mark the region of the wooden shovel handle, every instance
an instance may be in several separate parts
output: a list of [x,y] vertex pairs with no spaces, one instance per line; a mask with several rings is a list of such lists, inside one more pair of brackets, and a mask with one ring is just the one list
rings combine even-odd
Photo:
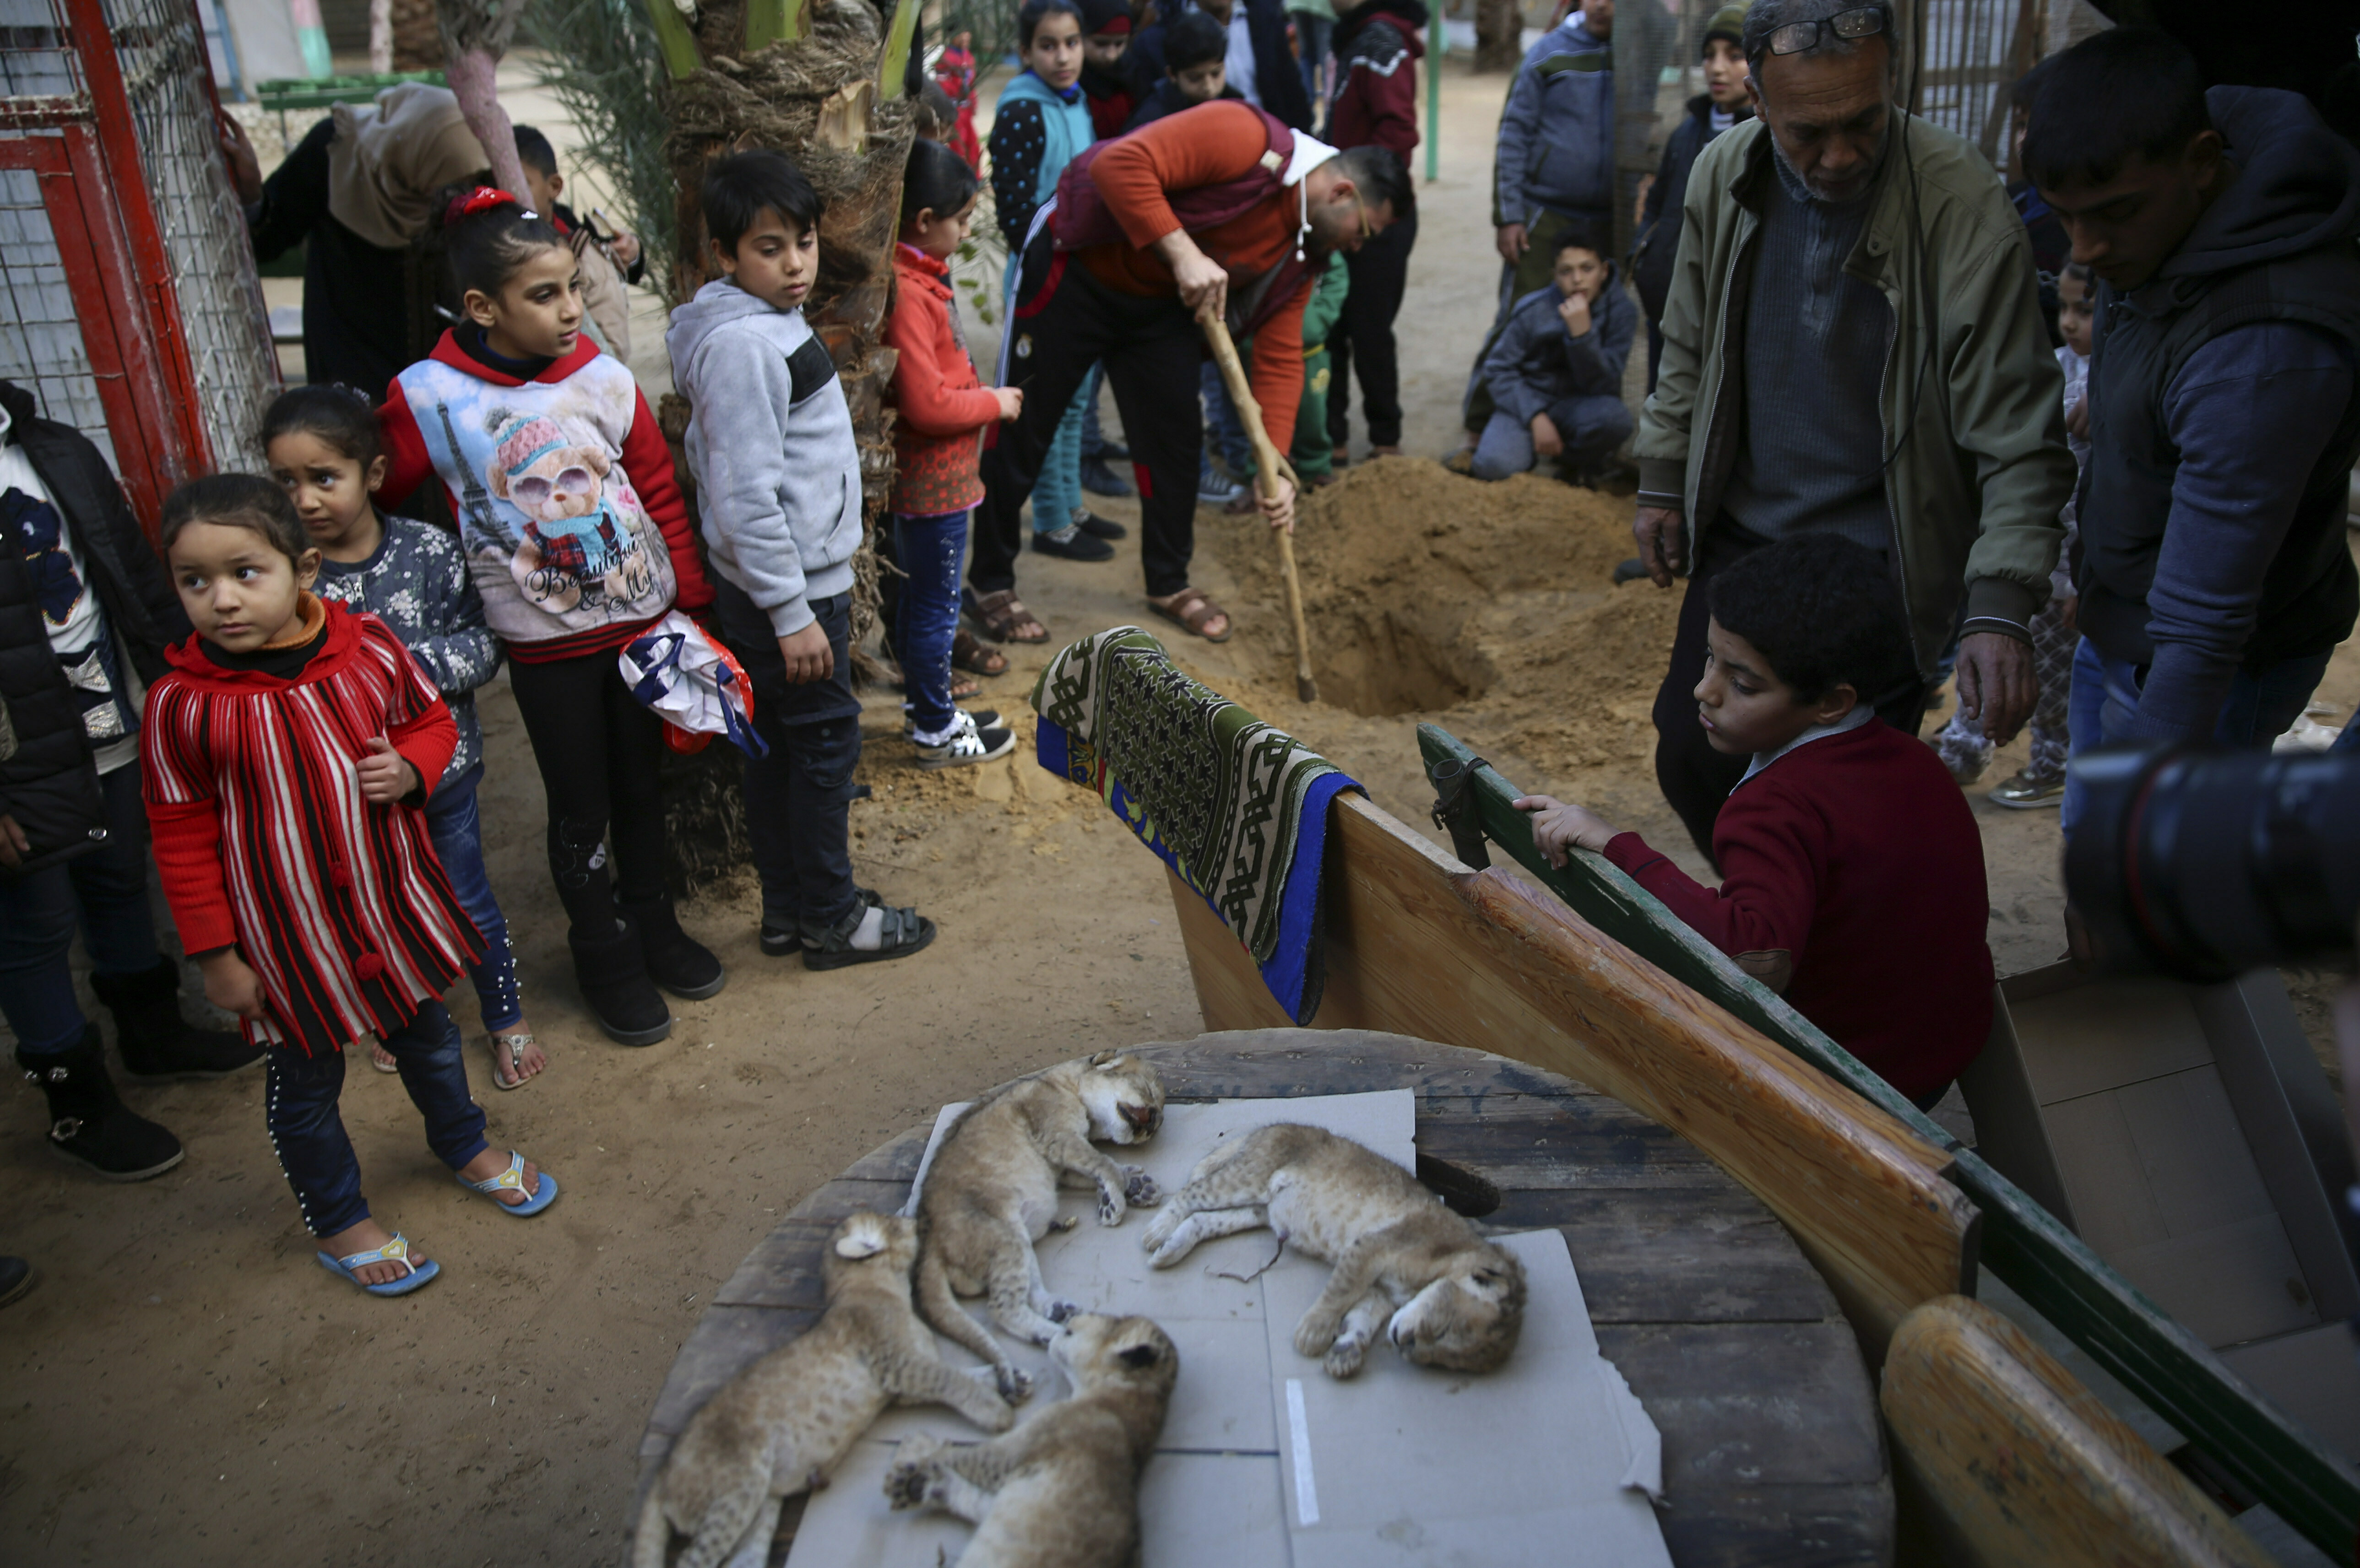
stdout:
[[[1222,319],[1199,317],[1200,323],[1208,341],[1227,390],[1256,456],[1255,489],[1264,500],[1274,495],[1280,477],[1295,486],[1299,504],[1302,486],[1294,470],[1268,435],[1258,401],[1254,398],[1231,334]],[[1306,702],[1318,701],[1309,652],[1309,639],[1290,530],[1277,529],[1276,534],[1284,586],[1294,635],[1298,697]]]

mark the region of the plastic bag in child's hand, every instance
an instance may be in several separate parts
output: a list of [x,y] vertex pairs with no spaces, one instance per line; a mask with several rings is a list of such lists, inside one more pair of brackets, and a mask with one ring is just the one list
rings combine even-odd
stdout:
[[752,758],[767,757],[768,746],[752,729],[753,694],[743,669],[727,648],[683,612],[674,609],[627,645],[617,656],[620,673],[637,699],[666,721],[665,741],[673,750],[688,754],[703,749],[716,735],[725,735]]

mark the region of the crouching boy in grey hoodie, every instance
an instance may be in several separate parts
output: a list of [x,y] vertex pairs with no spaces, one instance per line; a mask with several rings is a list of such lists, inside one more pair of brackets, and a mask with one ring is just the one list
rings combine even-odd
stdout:
[[847,817],[860,746],[859,704],[850,687],[848,653],[853,557],[863,537],[859,454],[832,357],[800,313],[816,274],[822,201],[789,159],[771,150],[731,154],[710,166],[701,193],[705,223],[722,276],[673,312],[666,340],[678,386],[695,408],[684,441],[713,565],[723,637],[748,673],[754,696],[753,725],[770,753],[745,765],[745,789],[752,849],[763,892],[761,950],[775,956],[800,951],[813,970],[905,956],[929,944],[937,928],[911,908],[886,908],[852,880]]

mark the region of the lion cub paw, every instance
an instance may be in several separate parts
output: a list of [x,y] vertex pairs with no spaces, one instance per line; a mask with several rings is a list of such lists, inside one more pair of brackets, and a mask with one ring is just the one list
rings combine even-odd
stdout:
[[925,1508],[939,1503],[945,1493],[946,1477],[945,1469],[938,1460],[928,1458],[899,1461],[890,1467],[883,1482],[883,1490],[893,1511],[905,1511]]
[[995,1384],[1000,1398],[1010,1406],[1021,1405],[1029,1399],[1033,1391],[1033,1383],[1029,1374],[1012,1366],[1003,1366],[993,1368]]
[[1324,1371],[1330,1377],[1340,1380],[1352,1378],[1362,1367],[1366,1346],[1364,1341],[1348,1336],[1338,1340],[1329,1348],[1323,1361]]
[[1183,1216],[1175,1210],[1165,1210],[1153,1220],[1141,1237],[1142,1248],[1153,1254],[1152,1262],[1157,1268],[1167,1267],[1178,1258],[1176,1253],[1167,1258],[1165,1255],[1170,1242],[1183,1222]]
[[1101,1190],[1098,1208],[1098,1222],[1105,1226],[1120,1225],[1129,1206],[1122,1193],[1109,1187]]
[[1129,1205],[1150,1208],[1159,1203],[1163,1194],[1157,1183],[1142,1169],[1126,1166],[1122,1168],[1125,1177],[1125,1196]]
[[1316,1312],[1306,1316],[1299,1323],[1294,1337],[1294,1343],[1297,1355],[1317,1359],[1326,1355],[1334,1344],[1341,1325],[1338,1320]]

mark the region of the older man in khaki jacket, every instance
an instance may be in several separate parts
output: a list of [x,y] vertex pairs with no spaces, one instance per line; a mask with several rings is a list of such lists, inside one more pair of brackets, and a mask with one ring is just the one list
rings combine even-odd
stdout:
[[1655,703],[1658,783],[1706,855],[1718,809],[1748,765],[1710,748],[1691,695],[1706,659],[1705,581],[1754,547],[1802,534],[1833,532],[1880,550],[1892,571],[1895,614],[1908,623],[1918,670],[1870,700],[1885,722],[1916,734],[1937,664],[1958,634],[1960,699],[1995,740],[2014,735],[2036,700],[2027,623],[2047,594],[2075,471],[2060,426],[2061,381],[2045,334],[2030,251],[1997,175],[1972,144],[1893,104],[1895,17],[1885,0],[1754,0],[1743,27],[1755,119],[1715,139],[1693,166],[1665,320],[1661,375],[1639,424],[1640,495],[1634,530],[1648,573],[1664,587],[1683,569],[1691,578],[1667,674]]

